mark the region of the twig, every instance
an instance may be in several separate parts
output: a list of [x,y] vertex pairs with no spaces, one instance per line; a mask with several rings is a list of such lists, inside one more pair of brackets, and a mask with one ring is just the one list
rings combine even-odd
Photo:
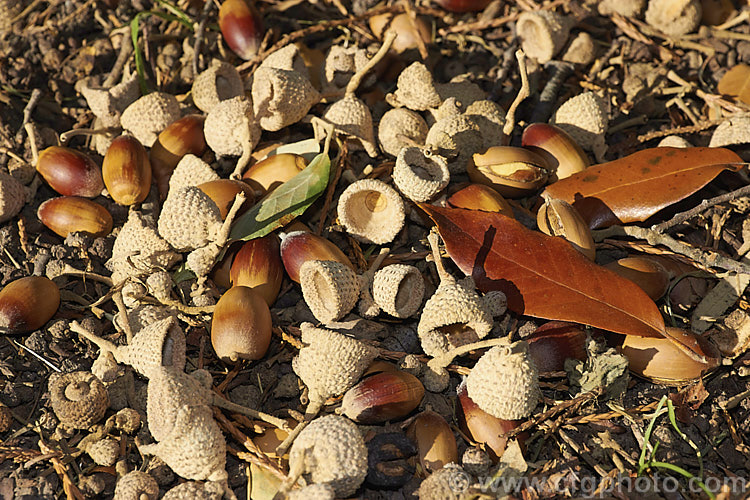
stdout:
[[110,72],[107,77],[102,83],[102,88],[109,88],[115,85],[120,78],[127,62],[132,53],[133,48],[127,35],[123,34],[120,43],[120,49],[116,60]]
[[723,194],[707,200],[703,200],[699,205],[689,210],[677,214],[669,220],[651,227],[652,230],[660,233],[676,225],[686,221],[696,215],[715,205],[740,198],[750,196],[750,185],[738,189],[728,193]]
[[643,228],[635,226],[612,226],[606,229],[591,231],[596,243],[613,236],[629,236],[645,240],[652,245],[664,245],[674,252],[688,257],[708,267],[717,267],[728,271],[746,274],[750,274],[750,265],[745,264],[723,256],[713,251],[705,251],[680,242],[671,237],[648,228]]
[[17,143],[21,143],[23,139],[23,133],[26,129],[26,125],[30,123],[32,114],[42,96],[42,91],[36,87],[32,92],[28,101],[23,111],[23,120],[19,129],[16,134],[15,139]]
[[194,52],[192,65],[193,67],[193,79],[200,73],[200,63],[199,65],[201,46],[203,41],[205,29],[209,18],[209,14],[213,6],[213,1],[209,0],[206,0],[204,7],[200,15],[200,20],[197,28],[195,31],[195,39],[193,48]]
[[385,35],[384,39],[380,48],[374,56],[368,61],[366,65],[356,72],[352,77],[345,88],[345,92],[347,95],[354,94],[364,78],[386,55],[390,49],[396,37],[396,33],[389,31]]
[[521,88],[506,114],[505,123],[503,127],[503,132],[506,144],[509,142],[510,136],[515,126],[515,114],[518,107],[524,99],[530,95],[530,90],[525,60],[525,53],[520,49],[516,51],[516,56],[518,63],[521,80]]

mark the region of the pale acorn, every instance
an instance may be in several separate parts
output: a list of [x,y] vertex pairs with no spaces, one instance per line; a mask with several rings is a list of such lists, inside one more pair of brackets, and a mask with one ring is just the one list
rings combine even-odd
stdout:
[[403,264],[393,264],[380,269],[374,276],[372,287],[373,297],[378,306],[386,313],[398,318],[408,318],[415,314],[421,305],[424,294],[424,280],[422,274],[416,267]]
[[241,77],[237,71],[232,65],[222,61],[213,59],[208,69],[197,75],[193,83],[191,93],[194,104],[203,112],[208,113],[220,102],[224,100],[240,96],[244,94],[244,84]]
[[498,418],[509,420],[521,419],[530,416],[541,397],[537,370],[528,353],[527,345],[523,340],[507,346],[496,346],[487,351],[477,362],[468,377],[466,383],[469,397],[483,410]]
[[359,297],[359,282],[355,273],[350,267],[335,261],[310,260],[305,262],[300,269],[300,283],[304,299],[310,309],[317,320],[324,324],[339,320],[352,310]]
[[178,101],[173,95],[161,92],[152,92],[140,98],[128,106],[123,112],[120,120],[123,128],[129,132],[145,147],[151,147],[156,141],[159,133],[165,129],[173,122],[180,118],[180,109]]
[[51,405],[62,426],[71,429],[88,429],[103,417],[109,405],[109,399],[107,391],[102,382],[90,372],[79,371],[62,374],[54,373],[50,376],[48,385]]
[[441,156],[433,155],[430,151],[415,147],[404,147],[398,154],[392,175],[394,183],[405,196],[415,202],[426,202],[433,198],[449,184],[450,174],[447,163]]
[[395,190],[380,180],[372,179],[363,179],[350,184],[340,196],[337,207],[338,216],[339,220],[349,234],[360,241],[369,243],[382,244],[391,242],[403,227],[405,216],[404,202]]
[[297,72],[275,68],[259,68],[254,75],[252,90],[253,110],[260,127],[269,131],[277,131],[297,122],[305,116],[313,105],[320,101],[321,96],[307,78]]

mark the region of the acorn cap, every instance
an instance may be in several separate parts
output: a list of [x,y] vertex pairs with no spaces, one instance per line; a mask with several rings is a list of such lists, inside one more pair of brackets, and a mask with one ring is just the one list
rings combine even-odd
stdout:
[[185,154],[177,164],[169,180],[169,192],[175,192],[184,187],[197,186],[204,183],[220,179],[220,176],[213,170],[209,164],[205,162],[200,158],[192,154]]
[[403,264],[393,264],[380,269],[374,276],[372,287],[374,300],[383,311],[397,318],[407,318],[416,313],[421,305],[424,293],[424,280],[422,274],[416,267]]
[[239,74],[233,65],[220,60],[213,59],[208,69],[196,76],[192,86],[191,94],[194,104],[203,112],[208,113],[220,102],[224,100],[244,95],[244,84]]
[[300,283],[304,299],[310,309],[317,320],[324,324],[339,320],[352,310],[359,297],[359,282],[355,273],[350,267],[335,261],[310,260],[303,263],[300,269]]
[[643,10],[646,4],[646,0],[602,0],[597,4],[598,11],[601,15],[606,16],[616,13],[626,17],[638,17]]
[[450,175],[446,161],[441,157],[421,148],[415,147],[404,147],[398,154],[392,174],[393,181],[398,188],[406,197],[415,202],[426,202],[433,198],[449,184]]
[[124,346],[119,346],[113,354],[118,362],[128,364],[145,377],[150,378],[156,369],[163,367],[173,367],[180,370],[184,369],[186,360],[186,345],[185,336],[174,316],[170,316],[144,327],[133,336],[131,344]]
[[466,379],[468,395],[481,409],[498,418],[509,420],[521,419],[531,415],[541,396],[536,367],[529,356],[526,342],[520,341],[507,346],[496,346],[487,351],[477,362]]
[[309,71],[306,65],[298,44],[289,44],[264,57],[262,62],[257,69],[266,68],[274,68],[296,72],[309,79]]
[[50,401],[53,409],[61,424],[66,428],[79,429],[88,429],[103,417],[109,405],[109,399],[107,391],[103,383],[90,372],[80,371],[62,374],[54,373],[50,375],[49,382]]
[[177,413],[180,408],[190,404],[208,404],[211,399],[209,391],[212,383],[210,374],[204,370],[197,370],[191,374],[185,373],[182,369],[171,367],[161,367],[154,371],[149,380],[146,407],[149,429],[155,440],[160,441],[165,439],[172,433],[177,417]]
[[[346,47],[339,45],[333,45],[329,50],[326,56],[323,66],[323,80],[322,85],[325,92],[334,92],[345,88],[354,74],[368,63],[369,59],[367,54],[367,50],[353,46]],[[367,87],[367,81],[363,84]]]
[[131,408],[123,408],[114,415],[108,418],[105,427],[109,429],[117,429],[127,434],[133,434],[140,429],[142,421],[140,413],[136,410]]
[[476,292],[470,279],[459,282],[449,276],[442,279],[437,289],[424,306],[417,329],[425,353],[433,357],[443,354],[452,348],[471,343],[483,338],[491,331],[493,324],[492,314],[482,299]]
[[422,482],[417,492],[418,496],[420,500],[459,500],[461,497],[461,492],[468,488],[470,481],[470,476],[466,473],[462,467],[454,463],[449,463],[433,473]]
[[275,68],[259,68],[254,75],[252,89],[253,110],[261,128],[270,131],[277,131],[301,120],[308,112],[313,105],[320,101],[321,96],[308,79],[297,72]]
[[336,129],[359,140],[367,153],[371,157],[377,157],[378,151],[375,142],[373,121],[369,107],[362,101],[352,94],[347,94],[346,96],[329,106],[322,116],[324,120],[334,125]]
[[750,143],[750,114],[739,114],[728,118],[717,126],[710,140],[709,147],[722,147],[726,146]]
[[95,86],[90,86],[91,78],[86,78],[78,81],[75,86],[76,90],[81,93],[86,101],[89,108],[96,117],[102,120],[109,125],[116,126],[120,126],[120,117],[123,111],[140,97],[140,90],[138,84],[137,74],[133,73],[125,76],[120,83],[110,88],[106,88]]
[[172,488],[163,495],[162,500],[221,500],[224,493],[224,489],[222,485],[216,482],[210,482],[202,483],[191,481],[187,481]]
[[159,487],[156,481],[150,474],[139,471],[134,471],[125,475],[119,479],[116,485],[113,500],[156,500],[158,497]]
[[352,496],[362,483],[367,473],[368,456],[362,435],[354,423],[343,417],[335,415],[329,415],[314,420],[301,432],[292,445],[289,455],[290,475],[301,472],[308,482],[331,485],[337,497],[342,498]]
[[431,73],[423,63],[419,62],[414,62],[400,73],[397,82],[397,88],[395,92],[386,96],[386,101],[394,107],[405,107],[417,111],[422,111],[439,106],[442,100],[437,90]]
[[97,465],[108,467],[113,466],[116,462],[119,456],[120,447],[119,444],[116,440],[109,438],[104,438],[93,443],[87,446],[85,451]]
[[468,116],[477,124],[484,139],[484,147],[488,148],[492,146],[501,145],[504,138],[503,128],[506,117],[505,112],[498,104],[493,101],[487,100],[477,100],[469,105],[464,114]]
[[484,146],[484,138],[478,124],[469,116],[462,114],[445,117],[435,122],[429,131],[426,140],[426,146],[433,148],[433,152],[446,158],[450,173],[462,173],[466,171],[466,166],[473,154],[481,152]]
[[588,32],[580,32],[570,43],[568,47],[563,54],[561,59],[564,61],[585,66],[593,62],[596,57],[596,48],[594,40]]
[[355,339],[333,331],[314,327],[309,323],[302,323],[301,327],[303,347],[291,363],[295,372],[308,388],[310,402],[307,413],[316,412],[328,397],[342,394],[356,383],[363,372],[376,357],[378,351],[374,348]]
[[147,277],[146,284],[151,295],[161,301],[168,301],[171,297],[171,291],[175,284],[170,273],[163,271],[155,271]]
[[561,105],[554,114],[550,122],[564,130],[584,149],[593,150],[600,144],[604,144],[604,135],[608,128],[607,102],[596,94],[587,91],[571,98]]
[[226,461],[226,441],[219,427],[213,417],[213,413],[209,405],[184,405],[177,410],[175,422],[171,432],[159,443],[139,446],[139,451],[145,455],[154,455],[159,457],[177,474],[185,479],[219,481],[226,480],[227,474],[225,469]]
[[313,483],[298,490],[291,490],[287,496],[287,500],[334,500],[336,497],[335,491],[331,485],[326,483],[320,484]]
[[484,100],[487,98],[487,94],[476,83],[465,80],[459,80],[441,84],[434,84],[440,98],[444,103],[445,99],[454,98],[465,108],[477,101]]
[[128,106],[123,112],[120,120],[123,128],[134,136],[145,147],[151,147],[156,141],[159,133],[165,129],[173,122],[180,118],[180,106],[174,95],[161,92],[152,92],[140,98]]
[[[137,332],[146,326],[171,316],[175,316],[175,312],[169,308],[148,304],[139,304],[128,311],[128,318],[132,331]],[[119,317],[117,319],[119,322]]]
[[0,223],[4,223],[16,216],[22,209],[26,201],[26,196],[24,186],[18,181],[12,177],[4,173],[0,173]]
[[538,10],[540,11],[526,11],[521,13],[517,21],[516,28],[518,35],[522,41],[522,47],[527,56],[535,59],[540,63],[549,62],[561,50],[567,41],[571,27],[575,22],[571,19],[552,11]]
[[392,242],[403,226],[405,218],[404,202],[395,190],[380,180],[372,179],[363,179],[350,184],[340,196],[337,207],[338,219],[348,233],[358,240],[363,242],[381,244]]
[[383,115],[379,122],[378,131],[378,140],[383,151],[388,154],[396,157],[403,148],[411,146],[424,144],[429,129],[424,119],[417,112],[404,108],[396,108],[388,111]]
[[645,20],[651,26],[671,36],[678,37],[689,33],[693,31],[700,25],[702,14],[702,5],[700,0],[649,0],[648,8],[645,13]]
[[130,211],[127,222],[123,226],[114,241],[111,258],[105,265],[112,273],[112,279],[115,284],[123,283],[127,278],[149,273],[154,269],[168,269],[181,258],[179,254],[175,253],[167,242],[159,236],[155,228],[137,211]]
[[169,194],[163,205],[158,222],[158,230],[160,235],[178,251],[187,251],[206,246],[215,236],[223,225],[220,210],[213,200],[197,187],[185,187]]
[[207,116],[204,125],[204,134],[207,145],[219,156],[240,156],[246,148],[254,149],[260,138],[261,132],[253,113],[252,103],[243,95],[222,101],[215,106]]
[[502,291],[496,290],[491,290],[484,294],[482,298],[483,301],[488,310],[493,317],[498,317],[503,315],[507,310],[507,297]]

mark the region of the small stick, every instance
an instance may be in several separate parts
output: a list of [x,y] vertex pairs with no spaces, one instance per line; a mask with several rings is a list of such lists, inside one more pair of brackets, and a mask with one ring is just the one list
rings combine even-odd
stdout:
[[506,116],[505,123],[503,127],[503,132],[506,144],[510,142],[510,136],[515,126],[515,114],[518,107],[524,99],[530,95],[530,90],[525,60],[525,53],[520,49],[516,51],[516,57],[518,61],[520,77],[521,77],[521,87],[515,99],[508,110]]
[[652,230],[660,233],[685,221],[715,205],[740,198],[750,196],[750,186],[745,186],[731,192],[720,195],[710,199],[704,200],[697,206],[689,210],[677,214],[669,220],[651,227]]
[[62,133],[59,138],[61,144],[65,145],[72,137],[84,135],[86,136],[101,135],[113,136],[120,129],[116,127],[106,127],[97,129],[87,128],[72,129]]
[[117,58],[109,74],[102,84],[102,88],[109,88],[115,85],[115,84],[122,74],[124,68],[133,50],[132,44],[123,33],[120,44],[121,44]]
[[397,35],[389,30],[385,35],[382,45],[376,54],[369,60],[367,64],[353,75],[346,87],[345,92],[347,95],[354,94],[368,72],[374,68],[386,55],[390,49],[396,36]]
[[437,232],[433,231],[429,233],[427,239],[432,251],[433,259],[435,263],[437,270],[439,276],[441,281],[445,279],[454,279],[446,270],[443,264],[439,249],[439,236]]
[[128,344],[132,344],[133,334],[132,328],[129,321],[127,308],[125,307],[123,295],[122,288],[112,295],[112,299],[118,309],[118,311],[122,321],[122,325],[126,336],[126,340]]
[[193,68],[193,79],[200,73],[200,52],[203,41],[205,29],[208,21],[209,15],[213,6],[213,2],[210,0],[206,0],[200,16],[200,20],[197,28],[195,31],[195,39],[193,47],[194,53],[192,64]]
[[[28,102],[23,111],[23,120],[21,126],[16,134],[15,140],[20,143],[23,139],[23,130],[29,131],[25,126],[30,123],[32,114],[42,96],[42,91],[36,87],[31,94]],[[33,143],[35,141],[31,141],[31,136],[29,140]],[[36,162],[36,155],[35,158],[35,164]]]

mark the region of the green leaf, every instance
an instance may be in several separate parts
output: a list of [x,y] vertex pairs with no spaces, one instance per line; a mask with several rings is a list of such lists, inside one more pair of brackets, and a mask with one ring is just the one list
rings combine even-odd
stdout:
[[328,185],[331,165],[327,145],[324,151],[316,156],[308,166],[291,179],[269,194],[245,214],[238,218],[234,225],[230,234],[230,240],[249,240],[261,237],[280,227],[284,226],[303,213],[325,190]]

